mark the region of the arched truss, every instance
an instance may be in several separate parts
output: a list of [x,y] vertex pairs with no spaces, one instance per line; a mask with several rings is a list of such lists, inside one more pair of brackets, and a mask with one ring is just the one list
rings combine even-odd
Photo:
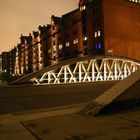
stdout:
[[51,84],[70,83],[88,82],[101,81],[106,81],[121,80],[125,78],[135,71],[140,68],[140,63],[137,62],[132,60],[123,59],[123,58],[112,57],[108,57],[102,58],[104,57],[100,57],[98,58],[93,58],[85,60],[82,61],[82,60],[75,63],[68,64],[49,71],[44,72],[40,78],[32,78],[31,81],[35,84]]

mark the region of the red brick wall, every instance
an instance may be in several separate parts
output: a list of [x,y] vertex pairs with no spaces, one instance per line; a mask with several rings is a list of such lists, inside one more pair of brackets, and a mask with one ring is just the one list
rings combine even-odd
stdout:
[[[82,41],[83,41],[82,34],[82,27],[81,18],[80,11],[76,10],[73,11],[63,16],[63,22],[64,22],[63,26],[67,26],[67,28],[64,27],[64,38],[63,42],[64,50],[65,50],[64,52],[64,56],[74,56],[74,50],[78,51],[77,52],[77,56],[81,56],[80,51],[82,54],[83,50]],[[78,44],[76,44],[74,45],[73,41],[75,40],[73,39],[78,39]],[[70,43],[70,46],[68,47],[66,47],[65,43],[68,42]],[[78,31],[75,33],[74,35],[74,31]],[[69,36],[67,37],[66,35],[68,34]],[[74,25],[74,21],[76,21],[75,23]]]
[[118,1],[110,0],[104,0],[103,4],[104,24],[104,28],[105,50],[105,54],[108,54],[108,50],[113,50],[112,55],[115,55],[124,56],[140,60],[140,4],[137,4],[125,1],[126,0],[116,0]]

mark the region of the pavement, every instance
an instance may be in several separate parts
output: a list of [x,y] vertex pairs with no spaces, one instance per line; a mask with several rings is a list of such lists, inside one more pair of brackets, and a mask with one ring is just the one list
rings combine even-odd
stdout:
[[85,107],[85,104],[73,104],[75,105],[65,106],[57,107],[42,109],[32,110],[28,111],[24,111],[12,113],[4,114],[0,115],[0,140],[34,140],[38,140],[28,129],[24,124],[23,122],[31,120],[40,119],[57,116],[62,116],[67,114],[71,114],[79,112],[84,105]]
[[35,137],[39,140],[140,140],[140,108],[136,108],[128,111],[121,112],[113,114],[106,115],[102,115],[97,117],[89,117],[83,116],[77,113],[70,114],[51,117],[49,117],[41,119],[37,119],[29,121],[24,121],[23,124],[32,134]]
[[15,124],[1,125],[0,126],[0,140],[20,140],[18,139],[23,140],[35,140],[37,139],[33,136],[32,136],[30,132],[25,129],[21,123],[13,123]]
[[122,112],[116,112],[108,114],[103,114],[97,117],[89,117],[81,115],[79,112],[86,104],[75,104],[73,105],[50,108],[21,112],[11,113],[0,115],[0,140],[56,140],[140,140],[140,107],[133,108]]
[[4,114],[0,115],[0,125],[6,125],[11,124],[18,123],[29,120],[39,119],[47,117],[60,116],[60,115],[71,114],[79,112],[86,104],[87,103],[82,103],[84,104],[75,104],[67,106],[56,107],[43,109],[32,110],[28,111],[24,111],[12,113]]

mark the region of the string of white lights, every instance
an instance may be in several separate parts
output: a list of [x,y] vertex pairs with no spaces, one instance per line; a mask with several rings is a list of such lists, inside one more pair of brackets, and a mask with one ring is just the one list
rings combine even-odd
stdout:
[[60,68],[45,72],[41,77],[42,78],[33,78],[30,80],[34,82],[34,84],[52,84],[71,83],[87,82],[104,81],[108,81],[121,80],[125,78],[135,71],[140,68],[140,64],[129,60],[123,59],[105,58],[101,59],[96,59],[86,60],[78,62],[75,64],[67,65],[63,66]]

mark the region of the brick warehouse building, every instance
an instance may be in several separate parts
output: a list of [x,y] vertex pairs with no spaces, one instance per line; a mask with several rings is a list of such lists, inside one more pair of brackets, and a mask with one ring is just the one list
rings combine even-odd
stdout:
[[39,26],[38,31],[33,31],[33,33],[26,36],[21,35],[20,39],[20,43],[16,46],[10,51],[11,69],[11,75],[17,75],[23,76],[22,75],[36,71],[50,65],[58,63],[63,60],[75,57],[81,57],[87,55],[111,55],[124,56],[139,60],[140,60],[140,53],[139,55],[140,47],[140,0],[116,0],[118,1],[110,0],[80,0],[79,4],[79,8],[72,11],[66,14],[61,17],[53,16],[51,18],[51,23],[43,26]]
[[[139,37],[140,31],[140,0],[139,3],[132,2],[125,0],[116,0],[118,1],[110,0],[94,0],[90,3],[89,4],[89,0],[85,1],[81,0],[79,5],[81,6],[83,21],[84,19],[86,23],[87,24],[83,25],[84,31],[86,27],[87,29],[87,34],[88,40],[87,42],[88,50],[94,54],[109,54],[114,55],[125,56],[136,59],[140,60],[140,55],[138,50],[140,50],[140,35]],[[138,2],[137,0],[135,1]]]

